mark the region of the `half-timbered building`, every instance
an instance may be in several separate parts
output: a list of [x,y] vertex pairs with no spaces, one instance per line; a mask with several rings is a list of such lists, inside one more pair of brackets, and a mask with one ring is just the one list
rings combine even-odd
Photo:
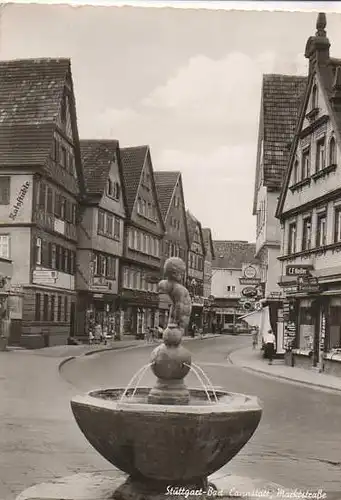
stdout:
[[19,293],[20,299],[12,324],[11,341],[29,347],[38,347],[65,343],[68,337],[74,335],[76,291],[75,287],[76,254],[77,238],[76,223],[78,202],[84,186],[82,172],[70,59],[32,59],[0,62],[0,257],[12,261],[11,288]]

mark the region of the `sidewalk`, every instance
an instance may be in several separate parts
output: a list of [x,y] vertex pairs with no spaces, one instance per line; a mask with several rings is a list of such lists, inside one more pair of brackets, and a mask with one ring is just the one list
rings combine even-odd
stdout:
[[252,347],[247,347],[235,351],[229,354],[229,359],[231,363],[244,369],[255,372],[275,378],[302,384],[302,385],[311,386],[318,388],[339,391],[341,391],[341,378],[334,376],[316,372],[317,371],[284,365],[284,360],[274,360],[272,365],[269,365],[267,360],[262,357],[262,353],[259,348],[253,351]]

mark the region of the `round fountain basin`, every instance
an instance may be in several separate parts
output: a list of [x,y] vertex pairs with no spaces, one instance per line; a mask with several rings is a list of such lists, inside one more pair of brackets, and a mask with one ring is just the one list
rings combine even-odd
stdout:
[[190,404],[185,406],[148,404],[147,398],[151,388],[138,388],[132,398],[133,390],[127,392],[125,398],[121,399],[124,392],[122,388],[92,391],[84,396],[78,396],[72,399],[71,405],[74,416],[82,432],[94,448],[114,466],[133,477],[167,482],[171,484],[179,484],[193,481],[197,478],[204,478],[218,470],[231,460],[249,440],[258,426],[262,411],[257,398],[239,394],[229,393],[221,390],[215,391],[217,401],[212,391],[208,391],[211,403],[203,389],[190,389]]

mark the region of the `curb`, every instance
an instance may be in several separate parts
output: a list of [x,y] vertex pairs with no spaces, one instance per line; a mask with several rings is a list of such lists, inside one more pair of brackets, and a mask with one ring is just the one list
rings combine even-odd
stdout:
[[[99,353],[110,351],[129,349],[142,348],[147,347],[156,346],[161,344],[161,342],[155,342],[147,344],[147,343],[125,345],[123,346],[117,345],[114,347],[110,347],[93,350],[74,356],[70,356],[65,358],[60,362],[58,366],[59,372],[63,366],[68,362],[78,357],[85,356],[90,356]],[[200,339],[200,337],[189,338],[183,339],[183,342],[190,342],[196,340],[206,340],[211,339],[217,337],[217,335],[210,336],[204,337]]]
[[328,386],[328,385],[310,382],[303,381],[299,379],[288,377],[287,376],[269,372],[264,370],[243,365],[243,364],[233,362],[232,358],[234,353],[245,348],[239,348],[227,355],[227,359],[231,364],[244,370],[254,373],[260,374],[269,378],[281,380],[285,380],[284,381],[302,385],[306,387],[319,389],[336,392],[341,393],[341,388]]
[[297,379],[290,378],[283,375],[276,374],[272,374],[268,372],[262,370],[235,364],[231,363],[247,371],[260,374],[276,379],[283,380],[301,385],[312,388],[317,388],[325,390],[332,391],[340,393],[341,392],[341,388],[328,386],[329,385],[308,382]]

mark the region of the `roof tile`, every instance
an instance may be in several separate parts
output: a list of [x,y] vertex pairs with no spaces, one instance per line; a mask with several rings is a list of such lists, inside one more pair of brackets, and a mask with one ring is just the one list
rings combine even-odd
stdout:
[[242,264],[247,263],[260,263],[255,257],[256,251],[256,247],[255,243],[250,243],[246,241],[236,240],[214,240],[213,245],[215,254],[215,258],[212,264],[212,266],[216,268],[235,269],[242,269]]
[[121,148],[120,150],[123,172],[123,176],[127,201],[127,207],[131,215],[139,187],[142,171],[149,148],[149,147],[145,145],[143,146]]
[[112,163],[114,155],[118,146],[118,141],[112,140],[113,141],[91,140],[80,140],[82,160],[85,180],[86,190],[89,194],[97,194],[102,195],[104,191],[106,182],[108,178],[111,163]]
[[174,171],[154,171],[154,176],[158,197],[160,208],[164,222],[166,219],[167,215],[174,191],[180,175],[180,172]]

